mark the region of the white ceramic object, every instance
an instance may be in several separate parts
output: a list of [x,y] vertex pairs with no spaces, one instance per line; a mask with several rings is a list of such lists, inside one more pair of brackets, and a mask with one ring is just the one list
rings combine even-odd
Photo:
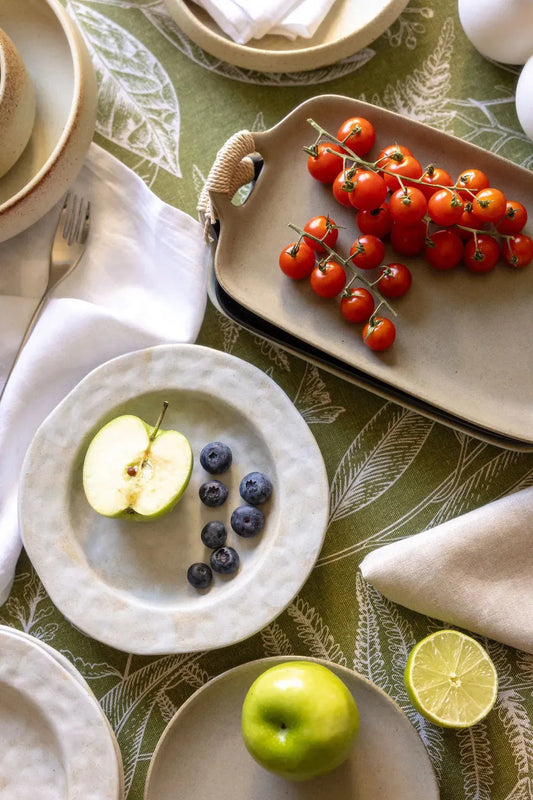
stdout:
[[[216,800],[248,800],[261,797],[271,800],[308,800],[312,798],[334,798],[338,800],[373,800],[392,797],[396,800],[439,800],[439,790],[430,759],[420,738],[404,713],[385,692],[354,671],[324,660],[293,656],[282,656],[263,659],[238,666],[213,679],[198,690],[182,705],[165,730],[154,752],[146,782],[144,800],[174,800],[178,791],[181,800],[212,796],[213,781],[216,776]],[[291,782],[271,774],[259,766],[247,752],[241,736],[241,709],[246,694],[253,681],[270,666],[290,660],[307,660],[326,665],[343,680],[354,696],[360,712],[360,728],[351,756],[344,764],[328,775],[303,782]]]
[[33,85],[20,54],[11,40],[4,31],[0,29],[0,178],[14,165],[24,150],[30,137],[35,117],[35,98]]
[[77,800],[82,797],[89,797],[93,800],[119,800],[121,790],[120,770],[114,746],[101,711],[76,680],[51,656],[26,638],[0,631],[1,656],[0,663],[0,734],[2,745],[0,756],[0,782],[6,796],[13,800],[33,800],[37,786],[40,800]]
[[486,57],[506,64],[524,64],[533,53],[533,0],[458,0],[458,10],[459,18],[465,33],[475,48]]
[[[344,367],[372,389],[376,385],[389,396],[416,400],[445,422],[464,421],[475,435],[490,437],[512,448],[533,449],[533,354],[523,343],[533,339],[533,317],[529,303],[533,290],[533,265],[519,271],[500,262],[492,272],[479,276],[461,266],[445,273],[431,268],[422,257],[405,259],[387,246],[385,264],[401,260],[413,270],[413,284],[407,296],[391,303],[397,312],[397,340],[388,351],[378,355],[363,345],[360,326],[345,322],[335,301],[325,301],[313,293],[307,281],[295,282],[284,276],[278,266],[279,252],[298,237],[288,226],[289,221],[303,228],[307,220],[318,214],[329,214],[340,227],[337,250],[346,256],[357,234],[354,212],[335,202],[330,188],[315,181],[308,175],[303,145],[314,143],[316,133],[306,120],[311,117],[333,133],[347,117],[359,114],[374,122],[377,133],[374,158],[381,147],[396,141],[409,147],[423,165],[437,162],[454,177],[473,165],[486,172],[492,184],[501,188],[508,197],[531,207],[533,173],[478,147],[391,112],[345,97],[323,95],[304,102],[272,129],[253,134],[255,147],[265,160],[262,172],[243,206],[234,206],[226,194],[212,196],[221,228],[214,261],[215,277],[224,291],[243,308],[287,335],[313,349],[317,359]],[[523,232],[533,234],[531,223]]]
[[223,32],[206,11],[190,0],[165,0],[169,12],[189,38],[209,53],[229,63],[248,69],[274,73],[302,71],[319,68],[351,55],[370,44],[390,26],[407,5],[408,0],[337,0],[311,39],[298,38],[293,42],[282,36],[268,35],[260,39],[250,41],[245,45],[237,44]]
[[518,79],[516,90],[516,110],[519,121],[525,133],[533,140],[533,52],[525,64]]
[[[38,430],[23,465],[19,507],[21,530],[26,550],[55,605],[79,628],[94,638],[119,649],[137,653],[186,652],[223,647],[252,635],[278,615],[297,593],[311,571],[322,546],[328,515],[329,487],[322,456],[309,428],[284,392],[260,370],[233,356],[195,345],[159,346],[117,358],[94,370],[64,399]],[[164,398],[169,402],[164,425],[181,431],[189,440],[196,458],[190,483],[175,511],[156,521],[139,523],[101,517],[89,507],[82,488],[82,463],[89,441],[103,424],[122,413],[133,413],[144,419],[156,418]],[[208,592],[196,592],[185,579],[189,564],[208,559],[209,553],[200,540],[202,526],[210,519],[223,519],[229,530],[228,541],[242,557],[239,572],[230,578],[216,575]],[[253,469],[267,473],[273,482],[272,498],[262,507],[267,518],[262,533],[251,539],[240,539],[228,526],[232,509],[243,504],[238,491],[241,478]],[[214,440],[226,441],[234,452],[231,470],[220,477],[230,489],[225,506],[209,510],[198,498],[199,485],[210,478],[197,461],[203,445]],[[46,518],[42,513],[42,497],[47,497]]]
[[2,0],[0,7],[0,28],[5,31],[15,44],[23,60],[34,87],[36,107],[35,120],[28,144],[12,168],[0,180],[0,242],[26,229],[51,209],[68,189],[80,169],[93,136],[96,116],[97,92],[95,76],[88,50],[76,25],[58,0],[42,0],[38,3],[15,0]]

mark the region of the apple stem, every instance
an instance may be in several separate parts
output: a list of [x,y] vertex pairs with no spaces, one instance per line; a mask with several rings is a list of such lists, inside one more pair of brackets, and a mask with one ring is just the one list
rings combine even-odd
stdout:
[[149,438],[153,442],[157,434],[161,425],[167,409],[169,404],[168,401],[163,401],[163,406],[153,431]]

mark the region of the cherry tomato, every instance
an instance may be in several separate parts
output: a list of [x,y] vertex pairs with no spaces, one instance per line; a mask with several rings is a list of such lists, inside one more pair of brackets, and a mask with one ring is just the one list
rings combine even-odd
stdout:
[[463,257],[463,261],[468,269],[472,272],[479,273],[484,273],[493,269],[500,258],[501,252],[500,246],[498,242],[493,236],[486,234],[476,234],[476,236],[467,241],[464,247]]
[[356,323],[365,322],[369,319],[374,309],[374,300],[372,294],[366,289],[362,287],[346,289],[343,293],[340,305],[340,309],[342,314],[348,321]]
[[379,207],[369,210],[358,210],[356,217],[356,222],[360,232],[364,234],[372,234],[380,238],[389,234],[392,226],[392,218],[390,214],[388,203],[382,203]]
[[472,215],[483,222],[495,222],[500,219],[505,214],[507,202],[504,194],[498,188],[488,187],[478,191],[472,201]]
[[407,293],[412,283],[412,276],[410,271],[404,264],[395,262],[386,265],[380,274],[377,285],[382,295],[389,298],[398,298]]
[[390,347],[394,342],[396,333],[394,324],[388,318],[382,317],[371,317],[368,323],[364,326],[362,336],[364,343],[371,349],[375,351],[383,351]]
[[395,191],[391,196],[389,202],[390,213],[394,221],[406,226],[413,225],[422,220],[426,213],[427,209],[427,201],[424,195],[420,189],[414,186],[406,186]]
[[[472,229],[479,230],[480,226],[480,220],[475,217],[472,213],[472,205],[470,201],[464,203],[464,210],[457,224],[459,226]],[[471,238],[473,234],[473,230],[463,230],[459,227],[456,232],[463,240],[467,240]]]
[[398,254],[410,257],[420,254],[424,249],[427,232],[427,227],[425,223],[421,221],[415,225],[407,227],[394,223],[391,230],[390,239],[391,245]]
[[353,117],[344,121],[338,130],[336,138],[342,142],[354,152],[357,156],[364,156],[370,151],[374,144],[376,136],[374,126],[366,119],[362,117]]
[[506,210],[504,216],[497,222],[496,227],[501,234],[508,235],[512,235],[520,233],[526,225],[528,217],[527,211],[523,204],[518,201],[511,200],[506,202]]
[[354,189],[353,176],[356,171],[350,168],[347,170],[343,170],[337,175],[332,184],[332,191],[335,198],[341,205],[352,208],[352,204],[350,200],[350,195]]
[[315,293],[324,298],[332,298],[338,295],[344,288],[346,281],[346,277],[342,265],[334,261],[326,261],[325,263],[321,263],[316,266],[311,273],[310,278],[310,283],[311,287]]
[[[327,216],[320,215],[312,218],[308,221],[304,227],[304,231],[322,241],[329,247],[334,247],[338,237],[338,229],[334,221]],[[324,252],[325,248],[318,242],[306,236],[306,242],[311,248],[317,252]]]
[[369,234],[361,234],[353,243],[350,250],[351,260],[357,267],[364,270],[373,269],[381,264],[385,255],[385,246],[379,237]]
[[[309,172],[313,178],[322,183],[332,183],[336,177],[343,168],[343,158],[340,154],[344,152],[340,146],[334,143],[323,142],[316,145],[316,155],[309,155],[307,162],[307,167]],[[334,150],[337,154],[328,151]]]
[[453,269],[461,261],[463,254],[463,242],[458,233],[450,229],[444,229],[435,232],[428,237],[424,253],[426,261],[433,267],[438,270],[446,270]]
[[439,189],[444,186],[453,186],[453,179],[447,171],[437,166],[429,165],[425,170],[421,177],[421,183],[417,186],[423,193],[427,199]]
[[463,201],[458,194],[450,189],[441,189],[432,195],[428,202],[428,213],[432,220],[437,224],[445,227],[453,224],[458,223],[463,213],[464,207]]
[[412,154],[411,150],[405,146],[400,144],[391,144],[382,149],[378,155],[376,162],[379,166],[384,166],[385,161],[393,160],[398,161],[402,160],[404,156],[411,156]]
[[400,188],[400,183],[395,175],[403,179],[419,179],[424,171],[420,163],[413,155],[404,155],[401,160],[388,160],[381,166],[388,171],[382,175],[388,188],[393,192]]
[[525,234],[520,233],[512,236],[503,243],[503,257],[507,264],[516,268],[522,268],[528,265],[533,259],[533,240]]
[[466,169],[458,177],[455,183],[458,193],[464,201],[472,200],[474,195],[480,190],[489,186],[489,180],[485,173],[477,169]]
[[354,189],[349,196],[352,206],[358,209],[367,210],[371,210],[380,206],[385,200],[387,196],[387,187],[382,177],[374,171],[362,169],[357,169],[354,178]]
[[315,265],[316,254],[314,250],[303,241],[290,243],[280,254],[279,259],[279,264],[281,269],[284,274],[293,279],[301,279],[309,276]]

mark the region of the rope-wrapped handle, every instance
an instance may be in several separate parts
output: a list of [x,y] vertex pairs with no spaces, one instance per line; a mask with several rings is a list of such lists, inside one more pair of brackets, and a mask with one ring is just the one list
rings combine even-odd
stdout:
[[217,220],[210,196],[210,191],[226,194],[232,197],[239,188],[254,179],[255,172],[254,163],[249,157],[255,150],[255,144],[253,136],[249,131],[245,130],[236,133],[228,139],[218,153],[201,192],[197,208],[200,219],[204,226],[204,237],[208,240],[212,240],[211,227]]

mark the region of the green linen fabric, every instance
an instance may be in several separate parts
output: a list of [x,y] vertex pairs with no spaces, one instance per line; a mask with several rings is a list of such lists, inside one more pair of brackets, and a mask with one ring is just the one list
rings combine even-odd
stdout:
[[[533,483],[533,454],[502,450],[439,424],[333,376],[236,325],[209,305],[198,343],[242,357],[267,373],[284,389],[310,427],[323,453],[331,486],[331,514],[324,546],[313,572],[291,604],[271,624],[246,641],[217,651],[139,658],[86,638],[55,609],[24,552],[21,556],[12,593],[0,611],[0,621],[34,635],[63,653],[88,681],[113,726],[123,756],[127,800],[141,800],[150,757],[166,725],[183,702],[207,680],[236,665],[265,656],[292,654],[316,656],[353,668],[368,677],[399,703],[421,736],[437,773],[443,800],[525,800],[533,797],[533,656],[481,638],[497,666],[500,684],[497,704],[485,721],[462,733],[440,729],[421,718],[410,705],[403,683],[403,670],[412,645],[443,624],[392,604],[361,579],[357,568],[364,555],[377,546],[418,532]],[[219,148],[235,131],[269,129],[302,101],[321,93],[349,95],[386,107],[456,135],[530,168],[533,164],[533,144],[521,131],[513,104],[519,68],[494,64],[477,53],[464,36],[453,0],[412,0],[391,28],[365,49],[331,66],[304,73],[273,75],[239,69],[212,57],[189,40],[172,21],[162,0],[69,0],[65,4],[79,26],[92,54],[100,89],[96,141],[134,169],[161,198],[195,216],[199,193]]]

